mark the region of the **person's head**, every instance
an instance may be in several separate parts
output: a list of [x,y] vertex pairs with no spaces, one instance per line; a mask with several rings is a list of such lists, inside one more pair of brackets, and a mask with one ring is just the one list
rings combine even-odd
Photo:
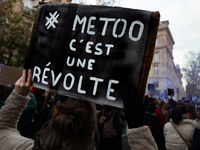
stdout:
[[171,117],[174,123],[177,124],[183,119],[189,119],[189,115],[186,113],[188,112],[185,104],[183,103],[178,103],[176,108],[171,111]]
[[197,114],[194,106],[192,106],[194,105],[190,103],[186,103],[186,107],[188,112],[192,115],[193,119],[194,119],[198,118],[198,114]]
[[165,104],[164,100],[163,102],[162,100],[159,105],[160,109],[161,107],[162,109]]
[[190,103],[190,100],[184,100],[184,103]]
[[159,105],[160,109],[162,109],[167,110],[168,108],[168,103],[170,102],[166,101],[167,102],[161,101]]
[[183,114],[187,113],[188,112],[186,106],[184,105],[178,105],[177,108],[180,108]]
[[181,108],[178,107],[174,109],[171,111],[171,118],[174,123],[177,124],[182,120],[182,116],[183,114]]
[[186,107],[186,104],[182,102],[178,102],[180,103],[177,103],[177,107],[179,107],[182,111],[182,113],[187,113],[188,111]]
[[97,124],[97,115],[95,107],[93,104],[87,101],[73,98],[69,98],[68,100],[62,103],[55,105],[52,111],[56,110],[57,112],[54,118],[47,123],[47,125],[34,136],[36,144],[38,143],[38,141],[42,140],[42,144],[39,149],[46,147],[46,149],[60,149],[79,150],[80,148],[83,150],[91,150],[90,146],[93,145],[93,139],[95,130],[96,132]]
[[147,106],[147,107],[146,111],[150,113],[154,113],[156,109],[156,105],[155,102],[149,102]]

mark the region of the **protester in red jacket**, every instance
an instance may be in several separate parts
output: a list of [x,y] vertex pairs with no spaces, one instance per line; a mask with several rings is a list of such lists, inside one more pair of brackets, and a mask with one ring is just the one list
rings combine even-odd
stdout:
[[164,128],[165,123],[168,121],[168,112],[167,108],[168,106],[168,102],[161,101],[163,102],[160,103],[160,107],[156,109],[154,113],[155,113],[155,115],[160,119],[160,123],[163,130]]

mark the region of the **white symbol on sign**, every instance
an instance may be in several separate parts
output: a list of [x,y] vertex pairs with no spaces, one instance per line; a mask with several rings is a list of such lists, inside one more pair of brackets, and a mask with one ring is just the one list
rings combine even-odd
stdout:
[[45,27],[46,25],[48,30],[52,25],[53,28],[57,28],[56,27],[54,24],[54,23],[58,23],[57,17],[58,19],[59,15],[58,13],[57,15],[57,11],[55,12],[54,12],[53,16],[50,12],[49,14],[51,17],[50,18],[46,17],[47,21],[45,25]]

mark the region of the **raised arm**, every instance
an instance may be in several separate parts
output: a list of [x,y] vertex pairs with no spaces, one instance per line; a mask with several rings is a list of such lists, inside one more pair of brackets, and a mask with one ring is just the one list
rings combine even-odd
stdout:
[[23,72],[22,76],[15,84],[15,88],[7,99],[4,106],[1,108],[0,113],[0,149],[32,149],[34,143],[33,140],[26,138],[21,136],[17,130],[17,123],[19,120],[20,116],[25,108],[30,98],[28,95],[30,88],[32,76],[32,73],[30,69],[28,73],[28,78],[26,82],[26,70],[23,70]]
[[23,70],[23,73],[20,79],[17,80],[15,84],[15,92],[21,95],[26,97],[28,95],[30,91],[31,84],[32,78],[32,72],[30,69],[28,72],[28,77],[26,82],[26,70]]

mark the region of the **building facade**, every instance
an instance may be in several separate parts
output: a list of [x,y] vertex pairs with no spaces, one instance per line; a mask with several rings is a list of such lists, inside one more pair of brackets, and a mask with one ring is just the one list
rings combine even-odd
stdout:
[[168,89],[174,89],[175,94],[174,95],[174,99],[177,100],[181,100],[184,95],[184,89],[182,85],[182,80],[181,82],[182,76],[179,66],[175,66],[173,60],[173,46],[175,43],[169,28],[169,22],[167,21],[161,21],[159,27],[156,42],[154,56],[149,74],[146,92],[150,91],[151,94],[156,96],[164,100],[168,95]]

